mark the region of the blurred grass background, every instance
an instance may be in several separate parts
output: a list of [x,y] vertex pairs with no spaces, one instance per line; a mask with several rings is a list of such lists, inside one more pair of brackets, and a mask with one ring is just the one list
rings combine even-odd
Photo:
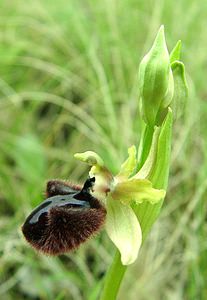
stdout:
[[190,0],[172,1],[116,0],[73,0],[45,1],[0,0],[0,300],[25,299],[49,299],[53,300],[72,299],[79,300],[84,299],[95,300],[101,287],[103,277],[112,259],[114,249],[104,232],[84,245],[74,253],[56,258],[48,258],[34,252],[23,239],[20,228],[26,216],[42,199],[46,180],[50,178],[69,178],[76,182],[83,182],[87,175],[88,168],[73,159],[73,153],[90,149],[99,153],[105,160],[111,170],[115,172],[127,154],[127,148],[132,144],[138,144],[141,124],[138,106],[138,86],[137,77],[139,62],[151,45],[161,23],[165,25],[167,42],[170,51],[179,38],[183,43],[182,58],[186,66],[190,93],[185,113],[175,124],[172,154],[172,163],[168,193],[161,215],[141,251],[139,260],[129,268],[119,294],[119,300],[137,300],[160,299],[175,300],[186,299],[199,300],[207,299],[207,226],[206,222],[207,156],[206,122],[207,118],[207,87],[206,82],[207,66],[206,43],[207,25],[207,2],[203,0],[194,1]]

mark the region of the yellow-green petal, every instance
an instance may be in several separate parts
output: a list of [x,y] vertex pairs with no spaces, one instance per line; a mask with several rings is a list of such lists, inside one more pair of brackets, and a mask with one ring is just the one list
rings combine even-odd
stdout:
[[120,171],[117,175],[117,179],[120,178],[128,178],[133,172],[136,167],[137,163],[136,154],[136,148],[134,145],[129,148],[128,149],[128,155],[129,155],[127,159],[121,166]]
[[104,167],[104,163],[101,157],[96,153],[92,151],[87,151],[82,153],[77,153],[73,156],[77,159],[90,165],[90,166],[94,166],[98,165],[96,166]]
[[108,197],[107,202],[107,212],[106,225],[106,230],[109,236],[109,237],[119,250],[121,255],[121,260],[123,265],[128,265],[133,263],[136,259],[141,245],[142,239],[142,234],[139,222],[132,208],[129,206],[123,204],[119,201],[116,201]]
[[145,179],[133,179],[122,182],[116,184],[115,188],[111,194],[114,200],[118,200],[125,204],[130,204],[132,201],[137,203],[142,203],[143,201],[147,201],[151,203],[152,204],[158,203],[161,199],[163,199],[165,195],[165,191],[153,188],[151,183],[149,180]]

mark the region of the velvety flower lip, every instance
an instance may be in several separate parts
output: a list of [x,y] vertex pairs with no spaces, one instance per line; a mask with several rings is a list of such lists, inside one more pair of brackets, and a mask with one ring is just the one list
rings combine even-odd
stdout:
[[147,179],[143,178],[139,178],[138,173],[132,176],[137,164],[136,153],[136,149],[134,145],[128,149],[128,158],[121,166],[119,173],[114,177],[105,165],[103,161],[95,152],[90,151],[75,154],[75,158],[87,163],[91,166],[89,174],[90,177],[95,177],[95,182],[92,194],[103,202],[106,208],[107,212],[105,225],[106,231],[109,237],[119,250],[121,255],[121,260],[123,265],[127,265],[133,263],[137,258],[142,241],[142,231],[137,217],[131,206],[132,203],[137,204],[147,201],[153,204],[158,203],[165,195],[165,191],[153,188],[151,182]]

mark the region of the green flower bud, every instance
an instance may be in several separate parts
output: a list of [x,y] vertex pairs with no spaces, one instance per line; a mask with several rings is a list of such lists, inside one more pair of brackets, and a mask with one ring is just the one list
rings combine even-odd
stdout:
[[170,64],[170,59],[168,51],[165,40],[164,30],[164,26],[161,26],[153,45],[151,49],[146,56],[145,56],[140,64],[139,73],[139,85],[141,100],[141,110],[143,117],[144,121],[150,126],[159,125],[161,124],[167,112],[167,109],[171,102],[173,97],[174,89],[174,84],[172,72]]

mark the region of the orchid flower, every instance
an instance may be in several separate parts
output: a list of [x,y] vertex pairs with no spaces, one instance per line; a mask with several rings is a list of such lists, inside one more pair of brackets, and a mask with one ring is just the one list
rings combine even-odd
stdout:
[[95,177],[95,182],[92,193],[94,197],[102,201],[106,208],[107,214],[105,228],[109,237],[119,250],[121,254],[121,260],[123,265],[127,265],[132,263],[136,260],[142,241],[142,232],[138,219],[130,204],[139,204],[145,201],[147,201],[153,204],[158,203],[165,195],[165,191],[153,188],[151,182],[147,179],[139,178],[139,173],[133,175],[137,165],[136,152],[135,146],[133,146],[128,149],[128,158],[121,166],[119,173],[115,176],[108,170],[103,161],[95,152],[89,151],[82,153],[75,154],[76,158],[90,165],[91,167],[89,174],[90,177]]

